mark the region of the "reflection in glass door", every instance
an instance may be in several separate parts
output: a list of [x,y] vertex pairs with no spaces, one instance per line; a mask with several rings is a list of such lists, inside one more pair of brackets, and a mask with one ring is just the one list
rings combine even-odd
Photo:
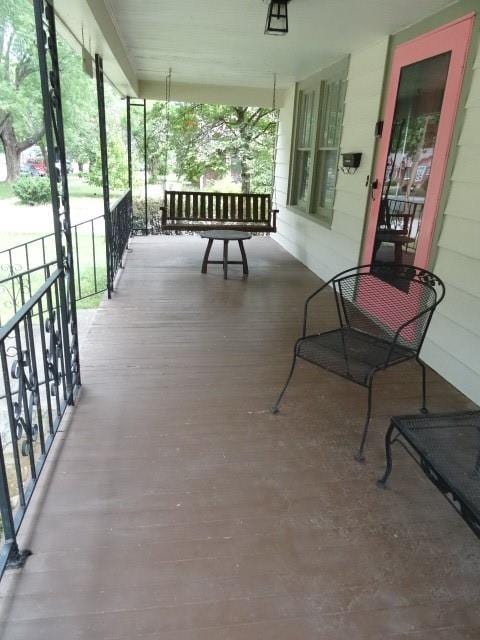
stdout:
[[379,144],[375,172],[371,181],[372,189],[370,205],[364,240],[362,262],[413,264],[419,267],[428,268],[436,221],[462,85],[465,64],[473,26],[474,14],[472,13],[396,47],[393,53],[385,103],[383,132]]
[[430,176],[451,55],[451,51],[440,55],[403,67],[400,76],[393,123],[381,197],[372,261],[378,263],[414,264],[416,242],[421,226],[424,205],[428,190]]

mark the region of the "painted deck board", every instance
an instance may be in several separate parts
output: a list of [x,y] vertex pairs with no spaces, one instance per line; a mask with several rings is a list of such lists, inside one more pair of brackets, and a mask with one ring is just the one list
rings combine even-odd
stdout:
[[[103,302],[82,345],[83,388],[79,403],[59,438],[24,526],[21,541],[35,552],[21,573],[7,573],[0,587],[2,640],[245,640],[444,639],[474,638],[480,636],[480,543],[401,450],[396,451],[391,491],[379,491],[374,483],[383,466],[383,438],[390,414],[416,411],[419,405],[419,372],[408,364],[381,375],[376,390],[373,422],[365,466],[352,461],[365,409],[365,390],[303,363],[299,367],[278,417],[268,411],[287,373],[293,343],[300,329],[302,302],[320,280],[270,239],[256,237],[246,244],[251,276],[244,281],[238,267],[230,266],[230,279],[224,282],[220,266],[210,266],[208,275],[199,274],[205,242],[193,237],[136,238],[114,297]],[[446,410],[472,406],[455,389],[431,372],[431,410]],[[334,308],[323,298],[321,326],[327,326]]]

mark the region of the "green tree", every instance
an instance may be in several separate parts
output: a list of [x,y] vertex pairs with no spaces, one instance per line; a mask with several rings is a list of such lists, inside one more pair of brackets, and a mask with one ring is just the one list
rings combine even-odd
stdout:
[[[122,141],[117,139],[109,140],[108,145],[108,164],[109,170],[108,174],[109,180],[109,185],[111,189],[126,189],[128,184],[127,168],[124,161],[124,150]],[[101,158],[99,152],[91,163],[88,178],[88,182],[96,186],[102,187],[102,177]]]
[[62,94],[62,105],[64,121],[66,151],[68,158],[76,160],[82,171],[82,165],[87,162],[92,163],[98,154],[99,140],[97,99],[95,81],[84,73],[80,55],[75,52],[65,43],[59,40],[58,44],[61,88]]
[[[165,102],[155,102],[153,103],[147,103],[147,171],[151,182],[156,183],[161,176],[166,175],[167,171],[166,164],[165,141],[168,134],[166,125]],[[144,161],[144,135],[143,110],[132,107],[131,112],[132,150],[134,165],[143,167]],[[126,132],[126,117],[122,117],[122,127]]]
[[201,105],[181,103],[175,103],[169,107],[169,121],[168,125],[169,135],[169,147],[173,152],[175,159],[174,171],[178,177],[183,178],[188,182],[198,186],[201,177],[206,174],[212,174],[220,178],[226,173],[227,169],[225,153],[213,127],[208,126],[206,117],[207,111],[212,108],[208,105]]
[[[242,193],[252,192],[253,182],[263,183],[263,188],[269,188],[271,181],[271,160],[273,149],[275,130],[275,113],[270,109],[248,107],[187,104],[177,107],[172,129],[171,144],[176,156],[177,171],[191,181],[192,173],[202,174],[209,169],[226,172],[227,168],[226,163],[227,158],[238,160],[240,165]],[[265,170],[266,163],[269,167],[270,177],[266,181]],[[258,176],[254,176],[256,170],[262,170],[262,179],[258,180]]]
[[[212,174],[219,178],[226,174],[232,161],[237,161],[240,168],[243,193],[255,189],[268,191],[271,187],[271,163],[275,133],[275,114],[272,110],[261,108],[175,103],[169,105],[167,122],[165,102],[157,102],[148,110],[147,119],[148,168],[150,174],[161,175],[167,173],[165,147],[167,143],[175,159],[174,170],[178,177],[183,178],[191,184],[198,185],[201,177],[207,174]],[[143,126],[138,123],[132,129],[137,149],[143,150]]]
[[0,0],[0,137],[5,151],[7,170],[7,180],[12,181],[19,175],[20,165],[20,156],[22,152],[40,141],[44,134],[35,35],[33,9],[26,0]]
[[[107,141],[107,151],[109,178],[109,185],[111,190],[128,189],[128,179],[125,106],[125,102],[113,87],[106,82],[104,88],[105,110]],[[89,171],[87,179],[90,184],[102,187],[102,173],[99,136],[98,109],[97,105],[96,90],[92,82],[90,99],[95,103],[89,105],[87,112],[88,120],[84,117],[84,128],[76,132],[71,131],[71,136],[78,151],[73,157],[77,160],[89,161]],[[73,109],[78,108],[83,109],[83,103],[76,100],[75,94],[72,94]],[[80,119],[83,114],[79,114]]]
[[[44,128],[33,9],[28,0],[0,0],[0,137],[5,151],[7,168],[7,180],[12,181],[19,176],[21,152],[38,143],[44,151]],[[83,73],[81,57],[59,38],[58,47],[63,114],[67,155],[80,163],[94,160],[96,153],[92,140],[98,140],[98,122],[95,83]]]

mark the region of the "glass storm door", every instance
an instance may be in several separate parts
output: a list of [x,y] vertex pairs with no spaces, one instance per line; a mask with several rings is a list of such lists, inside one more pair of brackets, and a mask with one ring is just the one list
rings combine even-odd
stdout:
[[363,263],[399,263],[427,267],[459,98],[474,16],[470,15],[397,47],[393,56],[384,117],[384,124],[372,189],[372,197],[363,251]]

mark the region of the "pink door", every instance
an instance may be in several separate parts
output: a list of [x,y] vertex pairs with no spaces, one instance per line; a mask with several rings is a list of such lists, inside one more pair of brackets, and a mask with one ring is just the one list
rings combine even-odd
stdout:
[[364,243],[362,263],[399,263],[427,267],[461,88],[466,58],[475,14],[470,14],[465,17],[397,47],[393,54],[384,118],[384,123],[372,189],[372,197]]

